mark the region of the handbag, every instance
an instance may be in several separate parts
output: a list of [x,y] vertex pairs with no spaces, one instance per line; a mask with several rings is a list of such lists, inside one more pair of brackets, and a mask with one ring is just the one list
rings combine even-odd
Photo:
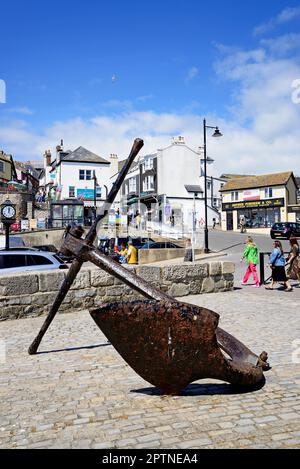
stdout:
[[270,264],[270,268],[273,270],[274,270],[276,266],[275,265],[275,264],[277,260],[281,255],[281,253],[280,253],[278,254],[277,254],[272,264]]

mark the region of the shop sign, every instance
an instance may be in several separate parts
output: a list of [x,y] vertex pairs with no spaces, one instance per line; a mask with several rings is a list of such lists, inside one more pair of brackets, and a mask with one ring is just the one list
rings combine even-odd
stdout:
[[243,193],[243,200],[246,201],[256,200],[260,200],[260,189],[251,189],[247,190],[244,190]]
[[40,229],[45,229],[46,227],[46,219],[44,218],[38,218],[37,221],[37,228]]
[[291,213],[300,212],[300,205],[296,205],[294,206],[289,206],[288,209],[288,213]]
[[21,220],[21,230],[29,230],[30,226],[29,224],[29,220],[28,219],[25,219]]
[[280,207],[284,206],[285,199],[283,198],[279,198],[275,199],[268,199],[256,201],[248,201],[240,202],[226,203],[222,204],[222,211],[228,211],[244,209],[249,209],[254,208],[252,209],[267,208]]
[[30,229],[36,229],[37,227],[37,219],[30,219]]
[[82,200],[89,199],[93,199],[94,197],[94,190],[92,189],[88,189],[84,188],[86,189],[77,189],[77,199]]

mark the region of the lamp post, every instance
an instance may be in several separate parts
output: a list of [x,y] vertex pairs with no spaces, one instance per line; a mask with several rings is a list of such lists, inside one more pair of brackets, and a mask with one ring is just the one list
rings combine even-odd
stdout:
[[206,123],[206,119],[204,119],[203,122],[204,147],[204,193],[205,213],[205,217],[204,240],[204,252],[207,253],[209,252],[208,239],[208,217],[207,194],[207,144],[206,129],[211,129],[215,130],[214,134],[212,136],[215,138],[222,137],[222,134],[217,126],[208,126]]
[[[195,260],[195,246],[196,218],[196,197],[198,201],[198,195],[201,194],[203,195],[203,191],[201,187],[197,185],[185,185],[185,189],[189,194],[193,194],[193,201],[192,222],[192,261],[194,264]],[[203,200],[203,198],[199,200]]]
[[93,170],[93,174],[94,188],[94,220],[96,219],[97,215],[97,181],[96,172],[97,171]]

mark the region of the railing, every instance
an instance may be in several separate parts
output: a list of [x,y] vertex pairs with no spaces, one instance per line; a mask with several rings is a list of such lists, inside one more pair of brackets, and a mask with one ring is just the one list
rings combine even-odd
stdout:
[[[265,285],[271,276],[267,279],[265,279],[265,267],[264,260],[266,255],[269,256],[271,255],[271,252],[261,252],[260,255],[260,285]],[[288,252],[284,252],[284,254],[289,254]]]

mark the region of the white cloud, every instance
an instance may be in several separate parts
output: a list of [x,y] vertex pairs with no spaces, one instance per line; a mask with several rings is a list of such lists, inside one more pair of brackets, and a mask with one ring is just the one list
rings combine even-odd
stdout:
[[277,16],[272,18],[268,21],[264,23],[261,24],[255,28],[253,32],[254,36],[256,36],[264,34],[274,29],[278,26],[284,24],[293,20],[300,17],[300,6],[298,7],[288,7],[281,11]]
[[41,156],[45,149],[50,147],[53,151],[62,137],[66,148],[73,149],[81,145],[86,147],[104,157],[108,157],[110,153],[117,153],[122,160],[128,155],[134,139],[138,137],[143,139],[145,143],[143,153],[153,152],[157,149],[168,145],[172,137],[181,134],[185,135],[189,144],[197,148],[201,142],[201,118],[192,114],[186,114],[180,115],[169,113],[162,114],[151,111],[140,112],[134,111],[128,111],[112,116],[96,116],[91,119],[78,118],[66,121],[59,121],[45,129],[43,133],[38,134],[33,131],[22,121],[14,122],[0,128],[0,146],[13,154],[16,159],[35,159]]
[[[232,87],[232,103],[226,120],[215,114],[205,116],[209,125],[218,125],[224,136],[220,139],[211,139],[208,134],[208,154],[215,159],[215,174],[232,172],[249,174],[291,170],[300,175],[300,141],[299,137],[300,119],[300,105],[295,97],[299,98],[300,60],[298,53],[292,54],[295,35],[288,35],[262,42],[259,47],[250,51],[219,46],[220,57],[216,65],[216,76]],[[15,121],[0,127],[0,147],[13,155],[17,159],[37,159],[47,147],[54,149],[62,137],[65,142],[65,147],[72,149],[82,145],[106,158],[111,153],[117,153],[122,160],[128,155],[134,138],[139,137],[146,142],[141,154],[151,153],[157,149],[167,146],[173,136],[183,135],[188,145],[196,150],[203,143],[202,128],[202,118],[195,107],[177,112],[161,113],[148,110],[137,112],[134,101],[128,106],[124,105],[119,112],[112,115],[111,107],[120,103],[110,103],[106,112],[88,119],[80,117],[64,121],[56,121],[38,134],[22,121]],[[284,45],[278,55],[278,44]]]
[[193,80],[197,77],[199,73],[199,69],[197,67],[193,66],[188,71],[186,75],[185,82],[188,83]]
[[[219,77],[224,80],[233,82],[234,87],[233,104],[231,110],[233,118],[231,123],[223,122],[223,129],[224,135],[222,147],[213,143],[213,155],[218,162],[222,158],[226,158],[228,172],[254,173],[273,172],[284,170],[292,170],[299,174],[300,150],[299,132],[300,124],[300,105],[296,105],[292,99],[292,85],[300,75],[300,61],[297,54],[293,56],[282,56],[284,50],[290,51],[294,42],[294,35],[290,35],[291,42],[289,45],[288,36],[283,36],[267,42],[267,48],[262,47],[251,51],[233,51],[227,50],[222,58],[216,65],[216,70]],[[285,44],[281,51],[280,57],[275,51],[278,44]]]
[[270,39],[262,39],[261,44],[270,50],[273,54],[278,56],[281,55],[283,56],[288,53],[293,52],[300,49],[300,34],[291,33],[285,35]]
[[2,79],[0,79],[0,104],[2,104],[6,103],[6,84],[4,80]]
[[6,112],[11,113],[27,115],[33,115],[34,113],[34,111],[29,108],[25,106],[23,107],[21,107],[9,108],[5,110]]

